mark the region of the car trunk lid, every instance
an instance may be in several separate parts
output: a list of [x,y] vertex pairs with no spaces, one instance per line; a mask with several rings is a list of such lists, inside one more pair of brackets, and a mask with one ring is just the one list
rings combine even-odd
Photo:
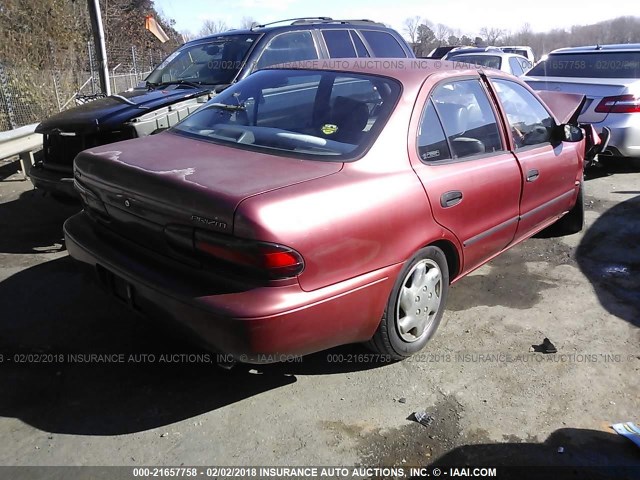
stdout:
[[564,77],[524,77],[527,84],[535,90],[545,90],[566,93],[572,93],[586,95],[586,101],[580,114],[579,121],[585,123],[598,123],[604,121],[609,113],[603,112],[597,112],[595,109],[604,97],[620,95],[627,93],[631,84],[637,81],[633,79],[595,79]]
[[106,145],[81,152],[75,160],[75,180],[87,209],[108,228],[146,247],[167,253],[166,237],[176,231],[188,235],[195,228],[232,235],[235,210],[245,198],[336,173],[342,168],[342,163],[294,159],[224,146],[205,141],[191,139],[168,131],[154,136]]

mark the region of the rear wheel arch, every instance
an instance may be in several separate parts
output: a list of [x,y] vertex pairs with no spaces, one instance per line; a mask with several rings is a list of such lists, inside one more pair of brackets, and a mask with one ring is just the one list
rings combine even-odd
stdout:
[[444,313],[449,286],[448,261],[440,247],[432,243],[418,250],[406,260],[395,281],[380,322],[374,335],[366,344],[371,350],[395,360],[400,360],[408,357],[424,348],[437,329]]
[[[396,361],[407,357],[422,349],[433,335],[438,327],[446,307],[447,294],[451,279],[458,275],[461,267],[459,250],[451,239],[442,238],[431,242],[416,250],[405,259],[392,289],[386,306],[377,329],[372,338],[364,344],[372,350],[381,354],[388,355]],[[400,311],[395,311],[402,291],[407,278],[416,267],[416,262],[425,263],[438,270],[444,284],[440,283],[440,299],[438,303],[438,308],[434,310],[432,319],[421,336],[413,341],[403,338],[410,335],[399,330],[399,320]],[[422,295],[418,294],[414,301],[419,302]],[[424,290],[431,296],[430,289],[425,286]],[[417,304],[417,308],[424,307]]]
[[448,265],[449,273],[449,280],[450,282],[457,277],[460,271],[461,264],[460,259],[460,255],[457,248],[451,241],[443,239],[425,245],[425,247],[430,246],[435,246],[441,249],[445,256]]

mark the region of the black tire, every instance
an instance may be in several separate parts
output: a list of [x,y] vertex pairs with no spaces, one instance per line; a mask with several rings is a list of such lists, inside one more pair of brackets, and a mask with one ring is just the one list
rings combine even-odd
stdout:
[[578,197],[574,206],[571,210],[557,221],[552,227],[553,232],[559,236],[575,234],[581,231],[584,226],[584,180],[581,179],[579,188]]
[[[385,311],[377,330],[372,339],[367,343],[367,347],[380,354],[387,355],[396,360],[401,360],[410,356],[423,349],[438,328],[444,312],[449,288],[449,274],[446,258],[443,251],[433,245],[422,249],[407,261],[399,274],[389,298]],[[406,297],[416,295],[411,301],[416,303],[411,305],[420,315],[406,314],[400,296],[404,293]],[[403,332],[400,324],[404,323],[404,329],[414,323],[406,319],[417,321],[419,325],[413,328]],[[424,283],[419,282],[421,270],[424,266],[425,272]],[[424,297],[412,292],[419,286],[419,291],[424,293]],[[432,279],[427,279],[430,271]],[[436,278],[439,273],[439,282]],[[434,287],[428,286],[433,283]],[[421,329],[423,322],[425,326]]]

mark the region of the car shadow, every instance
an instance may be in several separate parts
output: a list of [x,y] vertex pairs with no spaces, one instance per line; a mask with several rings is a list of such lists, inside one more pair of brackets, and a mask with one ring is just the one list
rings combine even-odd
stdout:
[[615,174],[634,173],[638,172],[638,168],[637,165],[630,163],[629,159],[621,158],[605,158],[603,162],[599,163],[595,166],[586,170],[585,171],[584,177],[586,181],[613,175]]
[[63,202],[58,201],[42,191],[33,189],[22,193],[18,199],[0,204],[0,253],[18,253],[31,254],[57,252],[64,248],[62,225],[66,219],[81,210],[81,204],[75,201]]
[[[637,448],[632,442],[612,432],[584,429],[564,428],[555,431],[542,443],[527,442],[509,443],[476,444],[460,446],[439,457],[430,467],[440,467],[449,473],[448,467],[481,466],[496,467],[498,478],[525,480],[530,479],[571,479],[614,480],[637,479],[640,472],[640,459]],[[510,469],[503,467],[522,467]]]
[[585,233],[576,251],[576,260],[580,269],[593,285],[594,291],[603,307],[612,314],[640,328],[640,245],[637,240],[640,236],[640,195],[617,204],[603,212]]
[[0,282],[0,298],[7,299],[0,322],[0,416],[17,418],[38,429],[54,433],[93,435],[115,435],[132,433],[160,427],[218,409],[246,398],[297,382],[296,375],[315,375],[381,367],[385,365],[368,358],[359,360],[353,356],[367,352],[360,346],[347,346],[279,364],[257,366],[237,365],[230,370],[219,368],[217,362],[227,359],[203,350],[178,330],[139,316],[101,290],[93,279],[66,256],[21,271]]
[[463,311],[479,306],[501,306],[524,310],[534,308],[542,300],[545,291],[557,287],[557,282],[542,274],[534,272],[530,267],[529,263],[546,262],[554,266],[574,263],[572,256],[572,248],[560,242],[553,242],[539,238],[531,238],[525,242],[515,246],[493,259],[482,269],[467,276],[452,286],[447,304],[447,311]]

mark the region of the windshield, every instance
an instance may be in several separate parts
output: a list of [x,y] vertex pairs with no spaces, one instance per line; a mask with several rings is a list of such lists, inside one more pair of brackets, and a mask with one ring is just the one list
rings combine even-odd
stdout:
[[148,84],[185,83],[210,84],[214,85],[231,83],[239,70],[250,48],[259,35],[244,35],[221,36],[202,43],[186,46],[169,55],[146,79]]
[[401,88],[398,83],[385,77],[325,71],[291,70],[274,70],[262,70],[226,90],[172,129],[174,132],[243,149],[259,150],[268,153],[287,154],[298,157],[342,161],[353,158],[366,150],[375,140],[398,100]]
[[640,78],[640,52],[615,52],[597,51],[583,53],[550,55],[547,59],[538,63],[526,75],[531,76],[601,78]]
[[501,67],[502,60],[500,56],[480,55],[472,55],[466,54],[464,55],[453,55],[448,58],[448,60],[458,62],[462,62],[472,64],[478,66],[482,66],[499,70]]

